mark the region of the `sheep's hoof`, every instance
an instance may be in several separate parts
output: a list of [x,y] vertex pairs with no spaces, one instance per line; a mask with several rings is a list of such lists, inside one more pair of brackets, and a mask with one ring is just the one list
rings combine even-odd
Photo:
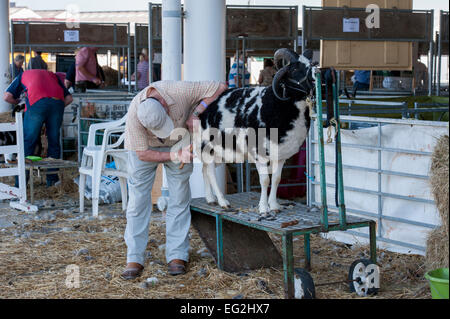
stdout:
[[222,207],[224,209],[229,209],[231,207],[230,203],[226,200],[219,200],[219,204],[221,208]]
[[271,202],[273,203],[269,203],[270,212],[273,213],[280,213],[283,208],[281,205],[276,202]]
[[212,202],[207,202],[208,205],[213,206],[217,206],[218,205],[217,201],[210,201]]
[[259,221],[264,221],[262,220],[269,221],[275,221],[277,218],[269,214],[264,214],[266,215],[260,215],[260,217],[256,220]]
[[265,219],[271,217],[270,213],[268,212],[259,212],[260,219]]
[[258,220],[260,221],[270,216],[269,213],[259,213],[259,217]]
[[292,206],[296,206],[296,203],[294,202],[289,202],[285,203],[281,203],[280,205],[286,208]]
[[277,219],[276,217],[276,213],[274,211],[270,211],[269,214],[269,215],[266,219],[270,221],[276,220]]

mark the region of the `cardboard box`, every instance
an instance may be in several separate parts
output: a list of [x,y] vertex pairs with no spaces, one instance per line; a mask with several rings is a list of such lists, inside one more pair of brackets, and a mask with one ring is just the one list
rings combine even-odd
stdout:
[[[321,67],[333,67],[337,69],[372,70],[412,70],[413,62],[412,42],[365,41],[337,41],[321,40],[321,52],[320,63]],[[412,0],[322,0],[322,7],[341,7],[346,6],[350,8],[365,8],[371,4],[378,5],[380,8],[391,9],[395,7],[399,9],[412,9],[413,5]],[[343,21],[342,25],[346,32],[352,31],[355,32],[358,28],[357,21],[351,20],[353,14],[350,12],[347,21]],[[365,20],[359,19],[359,23],[365,23]],[[393,30],[396,27],[392,26]]]

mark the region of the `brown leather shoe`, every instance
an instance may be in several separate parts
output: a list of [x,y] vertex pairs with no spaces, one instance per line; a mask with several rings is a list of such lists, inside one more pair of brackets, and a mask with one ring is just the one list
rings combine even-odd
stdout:
[[175,260],[170,261],[168,265],[168,270],[169,274],[174,276],[179,275],[185,274],[186,272],[186,262],[183,260],[177,259],[173,259]]
[[144,267],[141,265],[137,263],[128,263],[127,266],[121,275],[122,279],[128,280],[132,280],[138,278],[142,274]]

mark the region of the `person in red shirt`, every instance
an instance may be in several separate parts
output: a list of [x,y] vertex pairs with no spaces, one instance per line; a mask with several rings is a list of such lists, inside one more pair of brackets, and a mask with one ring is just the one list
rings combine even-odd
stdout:
[[[56,74],[46,70],[37,69],[26,71],[17,76],[4,93],[4,100],[9,103],[18,105],[20,96],[24,93],[26,97],[26,105],[24,117],[24,146],[25,156],[33,155],[36,144],[40,138],[40,133],[43,125],[45,122],[48,142],[48,151],[47,156],[57,159],[61,158],[60,130],[63,120],[64,108],[72,102],[73,98]],[[57,174],[47,174],[47,186],[53,186],[59,179]]]

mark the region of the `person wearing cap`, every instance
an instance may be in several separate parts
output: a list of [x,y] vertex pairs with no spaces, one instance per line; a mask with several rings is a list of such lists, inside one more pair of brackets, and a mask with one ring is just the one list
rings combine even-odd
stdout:
[[[168,272],[172,275],[185,274],[188,257],[189,241],[188,236],[191,218],[189,206],[191,197],[189,179],[193,169],[192,158],[189,142],[189,133],[174,139],[171,134],[174,129],[181,128],[192,130],[194,121],[228,86],[224,83],[210,81],[202,82],[158,81],[141,91],[132,101],[128,111],[125,130],[125,147],[128,151],[128,177],[129,199],[126,215],[127,224],[124,236],[127,247],[127,265],[122,275],[122,279],[134,279],[141,275],[144,268],[145,252],[148,240],[149,225],[152,207],[151,193],[157,169],[159,162],[164,164],[170,195],[169,203],[166,214],[166,246],[165,253],[168,264]],[[188,144],[174,152],[175,146],[181,144],[180,140],[184,140],[188,135]],[[180,162],[185,163],[182,168]]]
[[24,72],[23,67],[25,59],[26,58],[22,55],[18,55],[14,57],[14,60],[12,64],[11,65],[11,73],[12,79],[14,79],[22,73]]

